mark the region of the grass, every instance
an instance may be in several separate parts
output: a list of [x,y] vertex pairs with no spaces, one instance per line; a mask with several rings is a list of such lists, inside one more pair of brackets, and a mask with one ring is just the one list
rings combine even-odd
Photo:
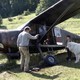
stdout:
[[[13,17],[11,17],[12,21],[9,21],[8,18],[3,19],[3,23],[2,26],[6,27],[8,29],[14,29],[20,26],[26,22],[30,20],[35,17],[35,13],[33,13],[27,16],[20,15]],[[65,30],[69,31],[76,34],[80,35],[80,18],[71,18],[65,21],[60,24],[59,23],[60,28],[64,29]]]
[[[13,17],[11,17],[12,21],[9,21],[8,18],[3,19],[3,23],[2,26],[6,27],[8,29],[15,29],[28,21],[35,17],[35,13],[33,13],[27,16],[20,15]],[[59,23],[60,28],[61,28],[70,32],[80,35],[80,19],[78,18],[71,18],[65,21],[60,24]]]
[[35,14],[33,13],[27,16],[20,15],[13,17],[11,17],[12,21],[9,21],[8,18],[3,19],[3,26],[6,26],[7,29],[15,29],[25,23],[31,19],[35,17]]
[[59,23],[60,28],[61,28],[70,32],[80,35],[80,19],[78,18],[71,18],[65,21],[60,24]]
[[[76,64],[75,65],[74,60],[70,62],[67,62],[65,58],[66,58],[66,55],[64,54],[59,55],[57,56],[59,64],[51,67],[47,67],[42,69],[38,72],[26,73],[21,71],[19,67],[21,65],[19,64],[8,64],[6,63],[7,61],[6,57],[4,55],[0,55],[0,80],[80,80],[80,63]],[[12,21],[8,21],[8,18],[4,19],[3,20],[3,26],[4,26],[8,29],[14,29],[18,27],[26,22],[31,19],[35,17],[35,14],[30,14],[32,15],[25,16],[21,16],[21,15],[13,17],[12,16]],[[80,24],[80,19],[78,18],[79,19],[75,18],[71,18],[69,19],[64,22],[58,25],[60,26],[60,27],[64,29],[73,33],[80,34],[80,26],[79,28]],[[32,60],[35,61],[37,60]]]
[[[66,58],[66,54],[62,54],[60,55],[55,56],[59,59],[58,60],[59,64],[55,65],[56,66],[42,68],[40,71],[36,72],[28,73],[22,72],[19,68],[19,64],[14,64],[16,65],[12,64],[3,64],[5,65],[1,67],[0,65],[0,80],[80,80],[80,63],[75,64],[73,59],[71,62],[67,62],[65,58]],[[5,63],[6,61],[4,57],[3,56],[3,60],[2,58],[0,62],[2,64],[4,59]]]

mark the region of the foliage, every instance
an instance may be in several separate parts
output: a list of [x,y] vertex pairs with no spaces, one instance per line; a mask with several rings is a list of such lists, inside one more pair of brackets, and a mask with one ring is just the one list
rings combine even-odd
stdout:
[[2,23],[3,22],[2,19],[1,14],[0,17],[0,27]]
[[80,13],[78,14],[72,18],[76,19],[75,18],[77,19],[80,18]]
[[37,7],[36,10],[36,15],[40,14],[40,13],[52,5],[59,0],[40,0],[40,2]]
[[29,11],[35,11],[36,8],[39,1],[40,0],[0,0],[0,13],[2,17],[6,17],[18,15],[23,13],[23,11],[27,11],[29,8]]
[[14,20],[10,17],[9,16],[8,21],[12,22],[10,21],[12,21]]
[[26,16],[30,14],[29,8],[28,10],[23,12],[23,15]]
[[19,21],[20,20],[24,18],[22,17],[24,16],[20,15],[17,17]]
[[[27,10],[29,10],[29,12],[34,12],[35,10],[36,14],[36,15],[40,14],[40,13],[52,5],[58,1],[60,0],[0,0],[0,14],[3,18],[16,16],[19,15],[21,15],[24,11],[24,15],[27,15],[27,12],[29,14]],[[25,11],[26,11],[26,12],[25,13]]]
[[36,10],[36,15],[37,15],[47,8],[46,1],[44,0],[40,0],[40,4],[39,2],[37,9]]

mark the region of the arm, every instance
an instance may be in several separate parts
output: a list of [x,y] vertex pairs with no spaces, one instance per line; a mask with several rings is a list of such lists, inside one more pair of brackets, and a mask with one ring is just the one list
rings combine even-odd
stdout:
[[37,39],[38,35],[38,34],[34,36],[32,36],[32,35],[28,33],[27,36],[29,39]]
[[20,41],[20,34],[17,39],[17,47],[19,47]]

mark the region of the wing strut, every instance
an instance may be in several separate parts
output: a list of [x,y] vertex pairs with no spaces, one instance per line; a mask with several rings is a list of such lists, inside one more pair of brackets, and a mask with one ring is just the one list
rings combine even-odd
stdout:
[[75,3],[71,4],[71,5],[67,7],[68,8],[64,10],[64,11],[56,20],[50,27],[40,40],[37,42],[40,42],[51,29],[60,21],[62,17],[64,17],[65,14],[73,7]]

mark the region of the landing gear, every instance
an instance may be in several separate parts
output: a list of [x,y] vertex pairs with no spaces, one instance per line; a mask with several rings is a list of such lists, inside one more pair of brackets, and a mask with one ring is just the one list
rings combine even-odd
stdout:
[[53,52],[53,48],[51,46],[51,52],[48,48],[48,45],[47,47],[45,46],[48,50],[47,52],[48,52],[45,56],[42,51],[40,46],[38,46],[38,49],[42,58],[43,62],[43,65],[48,66],[53,66],[57,64],[57,61],[55,57]]
[[50,54],[46,55],[44,58],[44,63],[45,61],[46,65],[51,66],[53,66],[57,64],[57,60],[56,60],[55,56],[54,56]]

